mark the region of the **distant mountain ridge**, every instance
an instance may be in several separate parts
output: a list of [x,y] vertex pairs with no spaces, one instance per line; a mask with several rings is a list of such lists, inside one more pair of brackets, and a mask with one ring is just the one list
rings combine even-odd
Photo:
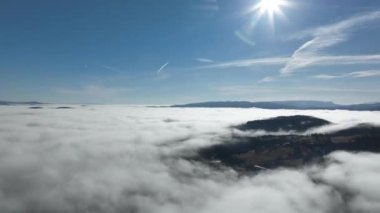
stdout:
[[301,100],[299,101],[274,101],[260,102],[238,101],[232,101],[206,102],[194,103],[179,105],[173,105],[170,107],[193,108],[250,108],[273,109],[296,109],[305,110],[309,109],[320,110],[332,110],[339,109],[343,110],[364,111],[380,111],[380,102],[376,103],[369,103],[348,105],[344,105],[336,104],[332,102],[320,101],[313,101]]
[[35,101],[23,102],[19,102],[5,101],[1,101],[0,99],[0,105],[38,105],[43,104],[43,103]]

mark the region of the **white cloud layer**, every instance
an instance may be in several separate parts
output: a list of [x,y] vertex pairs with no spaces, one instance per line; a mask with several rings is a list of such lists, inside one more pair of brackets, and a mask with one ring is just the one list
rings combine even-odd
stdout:
[[21,106],[0,108],[0,212],[126,212],[153,212],[158,213],[185,212],[261,212],[266,213],[285,212],[380,212],[380,192],[378,188],[380,181],[380,155],[367,153],[355,154],[338,152],[329,156],[329,161],[325,166],[318,165],[296,170],[279,169],[265,172],[253,177],[240,177],[232,171],[216,171],[204,165],[186,160],[179,156],[192,154],[197,148],[220,142],[222,137],[228,137],[231,133],[230,126],[251,120],[283,115],[306,114],[327,119],[335,123],[331,128],[342,128],[364,122],[380,123],[380,116],[379,112],[317,111],[243,109],[189,109],[112,106],[73,106],[75,109],[59,110],[48,104],[44,109],[34,110]]

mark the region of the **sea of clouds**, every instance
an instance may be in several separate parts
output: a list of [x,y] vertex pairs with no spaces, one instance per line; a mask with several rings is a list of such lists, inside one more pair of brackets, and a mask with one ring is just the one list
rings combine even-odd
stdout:
[[380,124],[380,112],[361,112],[317,110],[310,111],[247,109],[196,109],[136,107],[128,106],[73,106],[73,109],[56,109],[52,104],[40,109],[29,109],[25,106],[0,106],[0,212],[34,213],[39,212],[62,212],[151,213],[193,212],[208,213],[240,212],[283,213],[306,212],[311,213],[380,212],[380,155],[372,153],[359,153],[335,152],[326,157],[327,161],[322,165],[309,165],[301,169],[278,169],[270,171],[264,171],[254,176],[240,176],[232,170],[216,170],[198,162],[190,161],[183,157],[194,155],[199,148],[223,142],[237,132],[229,127],[251,120],[261,119],[284,115],[311,115],[334,122],[331,126],[313,130],[313,132],[328,132],[364,123]]

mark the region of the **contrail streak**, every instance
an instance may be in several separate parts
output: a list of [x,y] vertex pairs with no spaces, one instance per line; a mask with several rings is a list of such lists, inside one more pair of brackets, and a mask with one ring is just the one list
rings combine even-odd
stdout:
[[157,71],[157,73],[159,73],[170,63],[168,62],[167,62],[161,66]]

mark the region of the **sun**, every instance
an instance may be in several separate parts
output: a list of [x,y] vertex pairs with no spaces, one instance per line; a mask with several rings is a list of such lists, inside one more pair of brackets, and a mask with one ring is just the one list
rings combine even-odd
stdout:
[[289,4],[288,0],[260,0],[257,4],[253,6],[252,10],[258,12],[256,16],[260,17],[265,14],[267,14],[272,21],[275,15],[283,16],[282,9],[284,7],[289,5]]
[[281,7],[286,5],[288,3],[284,0],[261,0],[256,6],[260,11],[270,13],[268,14],[272,14],[277,13],[281,11]]
[[276,32],[275,23],[275,19],[277,22],[277,17],[279,20],[283,20],[287,21],[287,18],[283,12],[284,7],[295,8],[295,0],[250,0],[254,2],[246,8],[243,14],[249,17],[249,23],[243,26],[245,27],[235,31],[235,35],[242,41],[254,47],[255,43],[251,38],[255,28],[261,21],[264,15],[267,15],[269,27],[274,34]]

